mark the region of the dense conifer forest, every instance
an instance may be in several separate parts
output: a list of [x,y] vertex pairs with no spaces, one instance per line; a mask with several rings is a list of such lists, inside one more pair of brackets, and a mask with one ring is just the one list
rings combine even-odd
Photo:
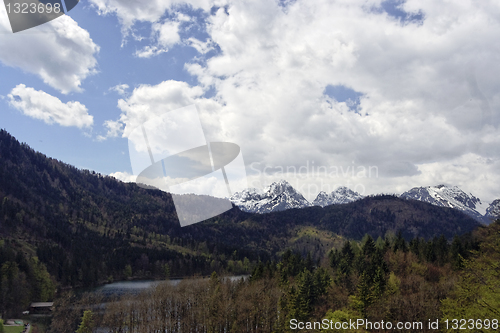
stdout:
[[[484,228],[461,212],[411,200],[403,200],[391,195],[372,196],[350,204],[291,210],[261,215],[245,213],[236,208],[202,223],[183,228],[179,224],[170,194],[153,189],[149,190],[86,170],[81,170],[34,151],[2,130],[0,136],[0,310],[4,318],[20,314],[34,301],[57,301],[51,332],[64,332],[63,326],[78,329],[85,309],[95,325],[113,328],[116,333],[131,328],[138,332],[149,332],[169,326],[171,331],[258,332],[286,331],[286,323],[292,318],[299,320],[329,318],[339,319],[359,317],[398,320],[437,318],[457,309],[456,302],[473,302],[476,296],[485,293],[484,304],[493,309],[497,301],[489,289],[477,284],[497,278],[492,261],[498,254],[498,243],[494,244],[495,232],[498,240],[498,223]],[[94,304],[104,301],[94,295],[76,297],[72,291],[109,282],[133,279],[158,279],[193,276],[207,278],[185,280],[177,287],[162,285],[130,302],[107,300],[106,311],[96,311]],[[231,282],[221,276],[251,274],[250,280]],[[151,316],[164,319],[154,322],[140,316]],[[472,274],[478,266],[486,277]]]
[[[287,249],[279,261],[258,262],[249,279],[233,281],[222,278],[214,272],[210,278],[185,280],[175,287],[166,282],[139,295],[105,300],[99,295],[88,295],[80,300],[80,311],[57,313],[52,324],[52,332],[65,332],[61,327],[76,327],[80,322],[83,308],[93,313],[93,327],[106,327],[112,332],[289,332],[294,331],[293,323],[304,322],[329,323],[355,321],[362,318],[372,322],[422,322],[422,326],[403,330],[408,332],[455,331],[446,327],[443,321],[458,318],[472,318],[488,325],[489,329],[475,330],[479,332],[497,331],[500,301],[498,262],[500,254],[500,221],[448,242],[443,236],[426,241],[417,237],[407,242],[401,235],[375,240],[367,234],[361,241],[346,241],[340,248],[330,251],[323,261],[318,261]],[[320,328],[300,330],[315,332],[386,332],[382,329],[336,329],[322,324]],[[96,302],[108,302],[104,311],[92,311]],[[428,319],[440,321],[440,329],[428,329]],[[67,294],[61,301],[60,309],[66,309],[72,296]]]

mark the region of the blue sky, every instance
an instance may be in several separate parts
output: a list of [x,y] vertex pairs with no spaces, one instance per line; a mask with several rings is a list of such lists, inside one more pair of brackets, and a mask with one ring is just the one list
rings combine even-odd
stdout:
[[[59,126],[55,124],[47,124],[39,120],[27,117],[10,106],[7,99],[2,99],[2,127],[35,149],[45,154],[81,168],[91,169],[106,174],[121,170],[131,172],[127,140],[117,138],[102,142],[96,140],[97,135],[106,133],[102,125],[105,120],[118,118],[120,111],[117,107],[117,101],[120,96],[115,91],[108,91],[111,87],[121,84],[127,84],[132,88],[144,83],[155,85],[165,80],[177,80],[196,85],[196,78],[186,72],[183,67],[184,63],[197,55],[196,49],[186,46],[175,46],[167,53],[148,59],[139,58],[133,55],[144,43],[126,42],[122,47],[122,34],[117,18],[112,16],[102,17],[86,1],[83,1],[68,14],[81,27],[89,32],[93,42],[100,46],[100,51],[95,56],[98,62],[96,74],[88,76],[82,83],[83,93],[73,92],[66,95],[44,83],[38,77],[19,68],[14,68],[2,64],[1,69],[2,79],[0,83],[1,95],[6,97],[15,85],[22,83],[37,90],[42,90],[66,102],[76,100],[85,105],[95,120],[91,131]],[[139,23],[135,27],[137,32],[149,37],[148,27]],[[37,37],[43,39],[45,34],[41,33]]]
[[[412,187],[442,184],[456,185],[488,202],[500,196],[496,185],[500,179],[499,118],[500,96],[498,48],[494,42],[500,35],[500,6],[494,1],[475,2],[354,0],[350,1],[306,1],[156,0],[145,3],[120,0],[83,0],[66,16],[24,32],[11,34],[4,8],[0,12],[0,126],[36,150],[70,164],[127,180],[133,180],[127,137],[133,127],[159,114],[193,104],[197,106],[207,140],[234,142],[241,146],[251,186],[261,187],[281,178],[287,179],[311,200],[321,190],[334,190],[336,186],[345,185],[364,193],[400,193]],[[365,175],[360,171],[376,166],[378,175]],[[326,167],[329,173],[317,173],[312,165]],[[306,174],[293,172],[302,166]]]

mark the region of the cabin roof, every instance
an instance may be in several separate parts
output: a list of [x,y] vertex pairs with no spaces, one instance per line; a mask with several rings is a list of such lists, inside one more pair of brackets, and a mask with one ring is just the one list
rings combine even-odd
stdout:
[[54,303],[55,302],[34,302],[29,306],[32,308],[37,308],[52,307]]

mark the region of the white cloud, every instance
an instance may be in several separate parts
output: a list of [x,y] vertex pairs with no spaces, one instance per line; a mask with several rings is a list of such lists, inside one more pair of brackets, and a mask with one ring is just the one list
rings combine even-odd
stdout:
[[196,49],[199,53],[204,54],[205,54],[214,49],[214,44],[212,40],[209,40],[205,42],[203,42],[195,38],[191,37],[187,39],[187,44],[192,47]]
[[86,106],[76,101],[64,103],[57,98],[42,91],[38,91],[23,84],[18,84],[11,92],[8,96],[10,104],[24,114],[30,117],[41,120],[48,124],[56,123],[62,126],[74,126],[80,128],[90,128],[93,124],[93,116],[89,115]]
[[[193,23],[193,18],[185,14],[175,11],[181,6],[188,5],[191,9],[208,11],[214,6],[220,6],[225,5],[228,1],[220,0],[169,0],[165,1],[157,0],[144,3],[119,0],[90,0],[99,14],[104,15],[115,14],[121,23],[123,36],[125,38],[130,34],[137,40],[142,40],[146,38],[136,35],[133,29],[133,25],[137,22],[147,22],[151,24],[151,44],[143,47],[135,52],[135,56],[142,58],[148,58],[159,55],[166,52],[172,47],[177,44],[183,43],[192,46],[199,52],[204,54],[214,48],[210,40],[204,43],[194,38],[189,38],[183,42],[179,34],[182,29],[181,25],[186,24]],[[162,18],[166,14],[170,16],[166,19]]]
[[129,85],[127,84],[121,84],[114,86],[108,89],[111,91],[114,91],[118,93],[119,95],[123,96],[127,94],[127,90],[129,89]]
[[[152,45],[146,46],[135,52],[136,56],[142,58],[148,58],[159,55],[166,52],[173,46],[181,42],[179,32],[181,24],[192,20],[189,16],[175,11],[178,6],[187,5],[194,9],[201,9],[208,12],[212,6],[219,3],[226,3],[222,0],[156,0],[145,2],[138,2],[123,0],[90,0],[92,4],[100,15],[116,15],[121,23],[124,40],[130,33],[136,39],[145,39],[142,37],[137,37],[133,29],[135,22],[146,22],[151,23],[151,35]],[[175,17],[167,19],[162,21],[162,17],[167,13],[176,13]]]
[[167,22],[162,24],[153,24],[153,29],[154,33],[158,34],[157,40],[159,44],[165,47],[169,47],[174,45],[180,42],[179,29],[180,22]]
[[[152,182],[148,185],[176,194],[187,194],[210,195],[215,197],[224,198],[229,197],[226,184],[218,175],[206,175],[208,176],[197,178],[194,180],[178,178],[174,179],[169,177],[165,177],[162,179],[149,180]],[[137,179],[137,175],[132,175],[127,172],[116,172],[109,174],[109,175],[123,182],[131,183],[135,183]],[[167,184],[173,182],[178,184],[170,188],[166,186],[162,188],[162,184]]]
[[39,27],[13,34],[9,25],[7,15],[2,5],[0,11],[0,61],[6,65],[20,68],[25,71],[38,75],[45,83],[65,94],[75,91],[80,93],[82,81],[90,75],[96,72],[97,61],[95,56],[99,51],[99,47],[95,44],[86,30],[82,28],[69,16],[65,15]]
[[230,197],[225,183],[223,179],[219,179],[215,176],[204,176],[190,181],[184,182],[172,187],[172,193],[179,194],[189,194],[191,193],[199,195],[210,195],[216,197],[222,198],[226,198]]
[[[380,171],[380,180],[364,180],[372,191],[386,189],[384,182],[408,187],[416,184],[431,185],[440,178],[429,177],[430,169],[425,166],[439,163],[437,174],[455,184],[469,183],[467,175],[453,172],[454,161],[468,154],[477,154],[498,162],[500,153],[492,153],[487,138],[498,131],[500,103],[500,81],[492,74],[500,70],[491,41],[500,37],[500,24],[494,17],[499,9],[490,2],[477,8],[473,1],[464,1],[459,4],[407,1],[403,8],[412,12],[423,11],[425,19],[422,24],[403,24],[386,14],[370,12],[367,8],[380,6],[380,1],[346,1],[333,3],[328,1],[296,1],[287,5],[286,10],[269,1],[256,1],[251,4],[234,1],[227,10],[221,9],[209,19],[208,34],[221,50],[220,54],[208,60],[206,65],[194,63],[186,66],[190,73],[198,76],[201,85],[216,87],[216,99],[222,106],[218,114],[220,125],[219,133],[224,133],[229,140],[241,144],[246,162],[259,161],[264,165],[299,166],[310,160],[325,166],[376,165]],[[339,103],[322,93],[327,85],[343,85],[362,93],[359,115],[350,111],[345,103]],[[487,184],[478,177],[479,188],[489,188]],[[492,199],[492,191],[482,190],[485,196]],[[487,167],[491,178],[499,173]]]
[[111,137],[117,137],[122,134],[123,129],[123,125],[121,122],[117,121],[110,120],[106,120],[103,124],[104,127],[107,128],[107,132],[105,136],[102,135],[98,135],[97,138],[98,141],[103,141]]
[[[192,36],[183,41],[203,53],[215,44],[221,52],[204,62],[194,62],[185,66],[189,73],[198,77],[200,87],[193,87],[181,82],[166,81],[156,86],[143,86],[134,90],[130,97],[119,101],[122,114],[118,122],[124,125],[125,137],[129,125],[142,121],[153,114],[194,103],[198,106],[206,132],[211,139],[239,143],[247,163],[260,162],[262,166],[300,166],[312,160],[318,165],[347,167],[351,165],[378,166],[380,178],[364,180],[365,187],[372,192],[388,191],[388,185],[402,190],[417,185],[433,185],[440,180],[478,190],[488,201],[495,198],[489,181],[499,179],[499,171],[491,167],[500,161],[500,151],[495,145],[500,119],[500,91],[498,51],[493,41],[500,39],[499,5],[494,1],[474,2],[423,1],[409,0],[402,4],[402,9],[412,13],[423,12],[424,21],[403,23],[386,13],[369,9],[380,7],[381,0],[310,1],[300,0],[288,2],[284,8],[276,2],[257,0],[251,2],[227,1],[228,6],[207,17],[209,44],[204,45]],[[329,85],[342,85],[362,93],[358,113],[353,112],[345,102],[340,103],[322,92]],[[125,22],[133,22],[133,14],[139,5],[117,0],[92,0],[106,4]],[[170,10],[173,2],[152,3],[161,10],[147,10],[136,19],[154,23],[160,20],[160,12]],[[467,169],[485,172],[484,176],[473,176],[458,171]],[[213,87],[217,95],[210,99],[203,98],[203,92]],[[209,12],[210,6],[185,2]],[[153,53],[162,48],[155,40]]]
[[[136,127],[155,116],[159,116],[171,111],[196,103],[202,103],[213,105],[215,103],[202,98],[204,92],[201,87],[192,87],[187,83],[179,81],[168,80],[156,85],[142,85],[134,89],[128,98],[118,100],[118,106],[122,113],[118,120],[108,122],[106,126],[111,129],[118,128],[120,123],[124,131],[123,136],[127,137],[131,130]],[[112,132],[110,136],[114,136],[119,132]]]
[[149,58],[153,56],[156,56],[162,53],[168,52],[169,48],[170,48],[181,41],[179,30],[180,22],[168,21],[164,23],[154,23],[152,26],[152,39],[155,40],[157,45],[149,45],[145,47],[141,50],[136,51],[135,56],[142,58]]
[[129,182],[127,183],[133,182],[133,183],[135,182],[137,177],[136,175],[132,175],[127,172],[115,172],[108,175],[111,176],[123,182]]
[[148,58],[159,55],[168,51],[169,50],[164,48],[160,48],[157,46],[147,46],[142,49],[135,52],[135,56],[139,57],[140,58]]
[[171,10],[173,6],[184,4],[190,5],[195,9],[202,9],[207,11],[211,8],[213,4],[221,1],[197,0],[190,0],[186,1],[182,0],[154,0],[145,2],[121,0],[90,0],[100,14],[103,15],[115,14],[121,22],[123,30],[126,34],[136,21],[151,22],[155,22],[159,21],[166,11]]

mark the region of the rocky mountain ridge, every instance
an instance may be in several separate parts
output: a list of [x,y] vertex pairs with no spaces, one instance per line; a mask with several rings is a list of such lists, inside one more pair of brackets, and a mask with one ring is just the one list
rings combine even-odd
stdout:
[[[235,193],[230,199],[233,203],[245,212],[258,213],[267,213],[295,208],[303,208],[313,206],[327,207],[326,206],[350,203],[364,198],[364,196],[346,187],[342,186],[329,194],[323,191],[320,192],[312,203],[307,200],[285,180],[281,180],[270,185],[262,192],[254,188]],[[410,200],[416,200],[429,203],[436,206],[452,208],[463,212],[484,224],[488,224],[500,215],[500,199],[493,201],[489,206],[470,193],[468,194],[456,186],[436,185],[438,186],[415,187],[401,194],[399,198]]]

